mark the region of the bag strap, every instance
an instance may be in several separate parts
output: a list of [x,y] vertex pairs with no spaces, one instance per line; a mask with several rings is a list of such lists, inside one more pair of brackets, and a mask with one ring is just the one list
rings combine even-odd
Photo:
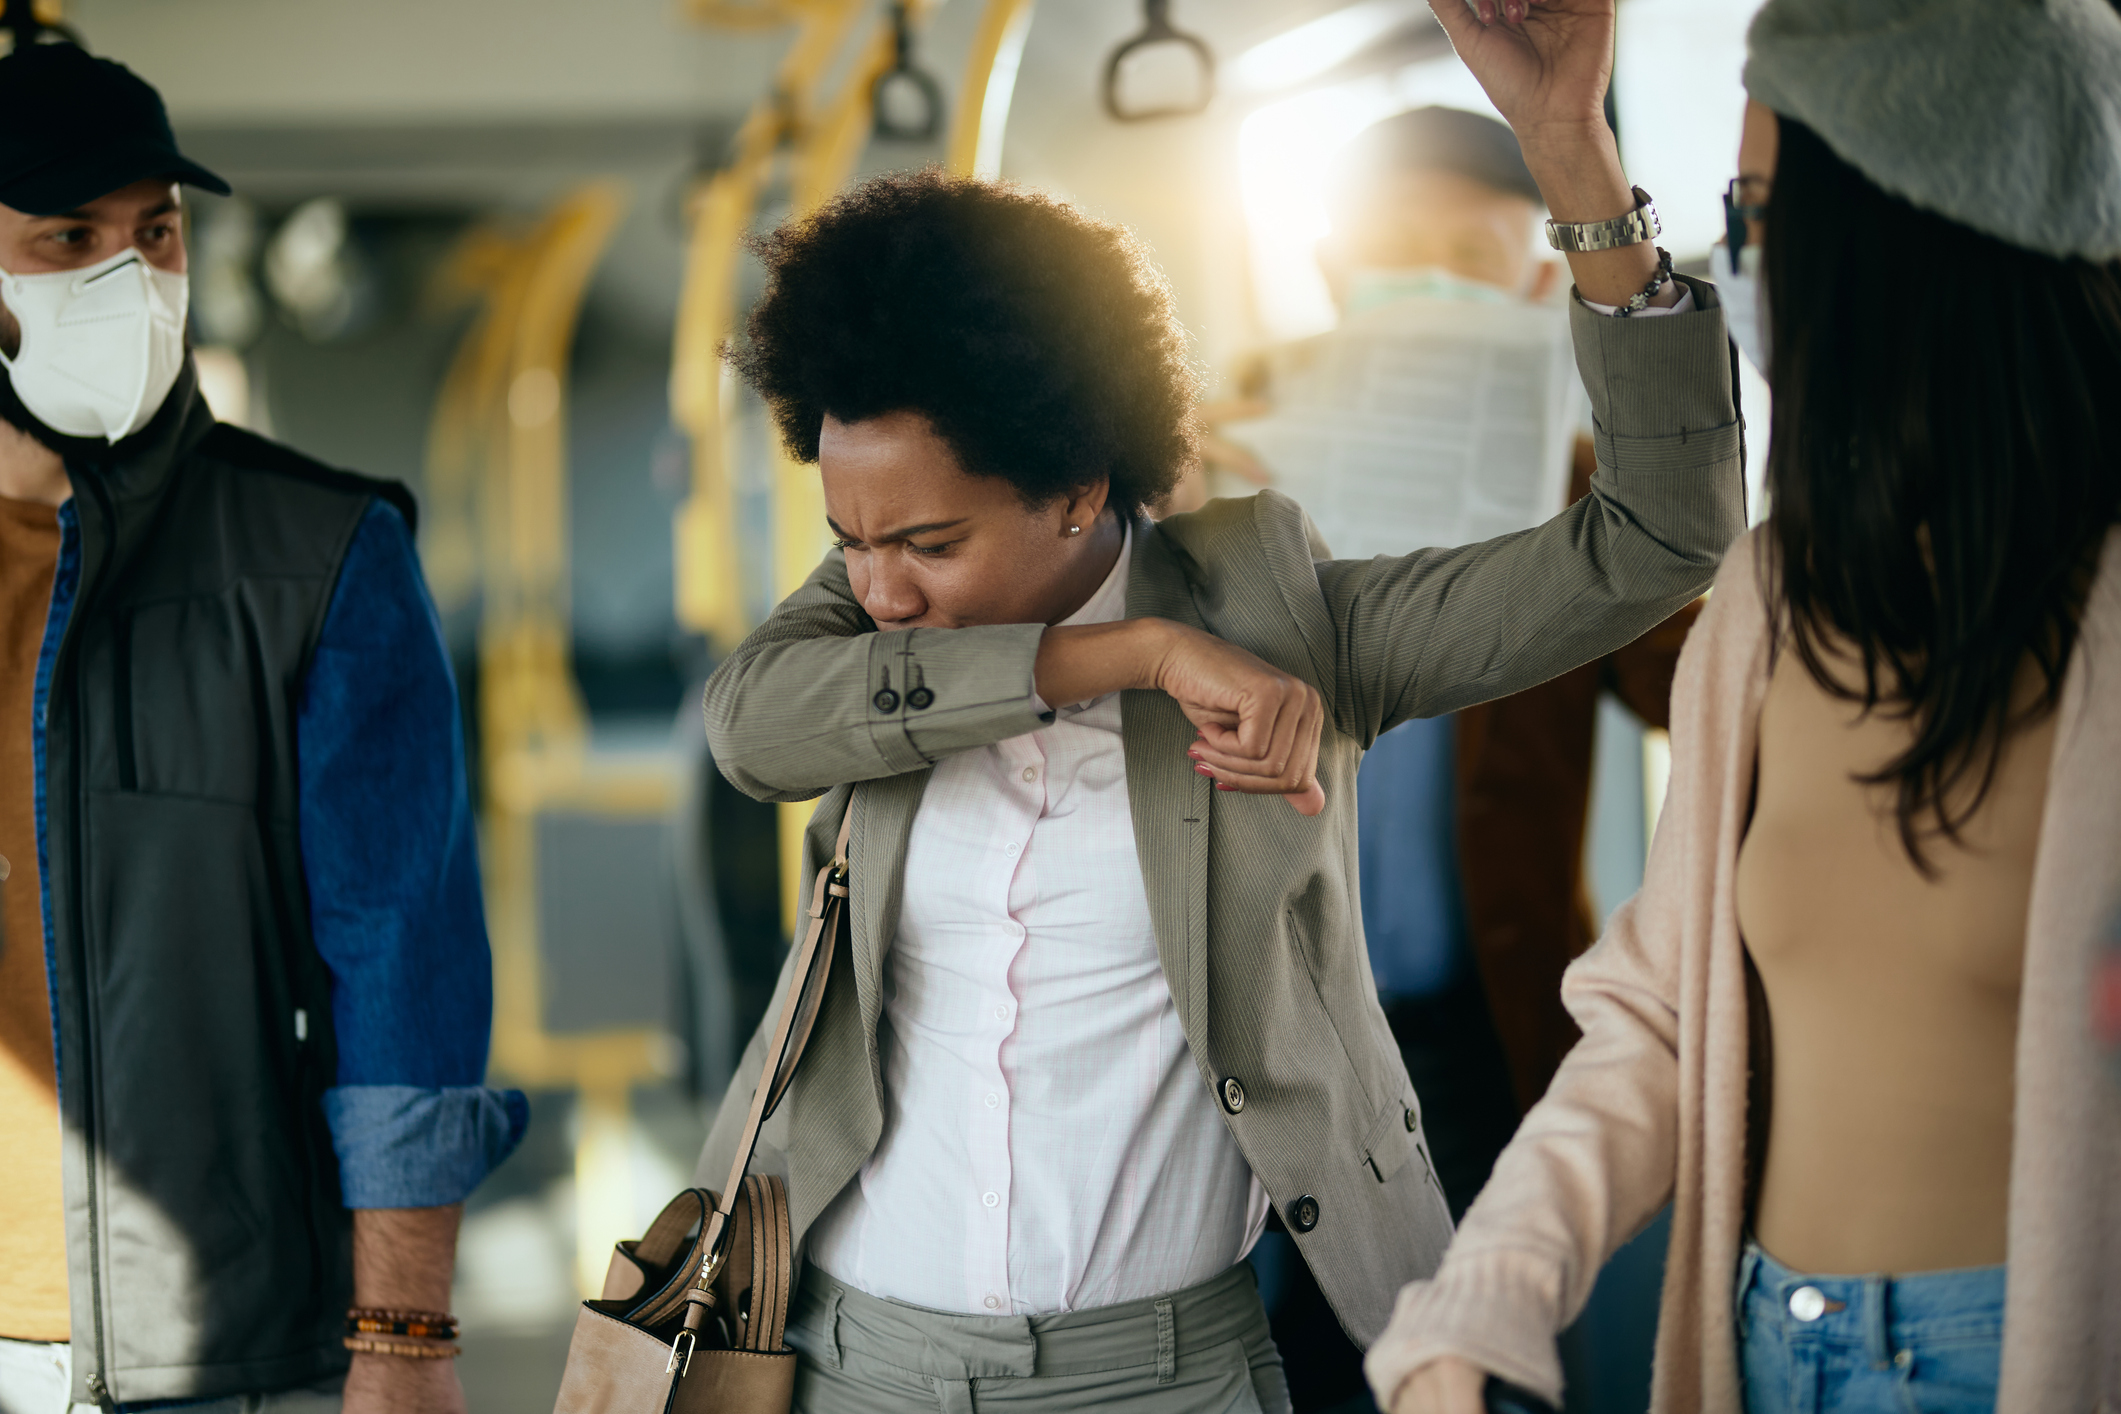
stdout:
[[746,1122],[738,1140],[731,1171],[701,1235],[699,1273],[686,1295],[685,1330],[697,1330],[704,1320],[714,1276],[721,1265],[731,1212],[742,1191],[761,1127],[785,1093],[816,1024],[852,882],[848,862],[854,804],[851,795],[835,844],[834,859],[818,871],[809,912],[810,922],[791,971],[789,987],[752,1096]]

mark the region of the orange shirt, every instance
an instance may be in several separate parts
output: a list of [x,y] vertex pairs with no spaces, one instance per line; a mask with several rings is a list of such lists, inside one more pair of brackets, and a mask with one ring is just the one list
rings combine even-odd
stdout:
[[58,1106],[35,831],[32,713],[34,683],[61,541],[56,507],[0,498],[0,856],[7,860],[0,907],[0,1152],[7,1156],[0,1192],[0,1337],[65,1342],[70,1332]]

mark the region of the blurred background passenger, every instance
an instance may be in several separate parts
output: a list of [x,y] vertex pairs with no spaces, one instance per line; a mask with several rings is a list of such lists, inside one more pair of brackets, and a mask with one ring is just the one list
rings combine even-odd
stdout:
[[[1517,1125],[1579,1034],[1560,1000],[1561,973],[1589,944],[1599,925],[1584,879],[1598,699],[1610,691],[1648,728],[1666,727],[1673,670],[1698,605],[1690,605],[1633,643],[1534,688],[1446,716],[1407,722],[1377,739],[1358,775],[1362,917],[1379,996],[1417,1092],[1439,1178],[1455,1220],[1471,1202]],[[1563,267],[1541,257],[1539,190],[1507,125],[1464,109],[1425,107],[1373,124],[1343,151],[1333,189],[1333,233],[1319,245],[1319,262],[1347,323],[1259,360],[1237,412],[1258,416],[1292,380],[1372,377],[1373,359],[1336,360],[1336,352],[1412,305],[1456,304],[1566,326],[1566,310],[1551,300]],[[1360,1352],[1344,1336],[1284,1235],[1269,1234],[1257,1254],[1297,1410],[1325,1407],[1361,1395]],[[1208,451],[1228,488],[1242,480],[1277,480],[1302,501],[1318,490],[1314,520],[1356,501],[1361,522],[1322,525],[1329,550],[1395,533],[1392,504],[1363,496],[1337,457],[1293,483],[1246,449],[1247,423],[1227,423]],[[1540,417],[1567,416],[1560,443],[1568,462],[1568,502],[1586,496],[1595,462],[1591,437],[1577,431],[1577,395],[1557,409],[1524,404],[1522,435],[1501,443],[1521,463],[1555,453]],[[1403,323],[1384,356],[1421,369],[1424,341],[1456,362],[1505,354]],[[1467,497],[1520,480],[1552,491],[1544,469],[1487,462],[1467,469]],[[1447,387],[1421,388],[1417,373],[1407,393],[1449,396]],[[1395,468],[1407,482],[1429,471]]]
[[176,147],[158,94],[129,70],[50,35],[0,57],[0,781],[0,1153],[0,1412],[182,1403],[209,1411],[339,1409],[369,1413],[461,1410],[449,1300],[461,1203],[523,1135],[524,1097],[483,1087],[492,1006],[490,964],[455,686],[413,546],[414,501],[402,486],[340,472],[214,418],[186,343],[190,282],[183,188],[229,189]]
[[[1582,1304],[1602,1263],[1669,1198],[1674,1217],[1652,1404],[1656,1410],[2044,1412],[2121,1404],[2121,1110],[2087,1001],[2121,897],[2121,697],[2107,684],[2121,640],[2121,10],[2104,0],[1994,6],[1971,0],[1769,0],[1751,26],[1744,128],[1719,264],[1734,334],[1775,388],[1767,523],[1732,550],[1681,664],[1673,706],[1673,778],[1643,887],[1564,984],[1584,1035],[1506,1150],[1433,1281],[1411,1284],[1367,1364],[1378,1394],[1397,1414],[1476,1414],[1484,1371],[1557,1398],[1556,1333]],[[1460,53],[1516,127],[1553,146],[1590,127],[1610,41],[1610,3],[1435,0]]]

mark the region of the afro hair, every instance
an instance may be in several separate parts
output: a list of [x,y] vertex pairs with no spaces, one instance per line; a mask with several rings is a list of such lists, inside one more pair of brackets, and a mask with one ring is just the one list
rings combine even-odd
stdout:
[[1107,477],[1110,503],[1124,512],[1139,512],[1165,498],[1196,454],[1198,376],[1167,284],[1140,242],[1119,226],[1093,219],[1063,202],[1002,183],[956,178],[933,170],[882,176],[856,186],[816,212],[752,241],[769,279],[739,345],[724,351],[740,374],[765,399],[793,456],[815,462],[825,415],[848,423],[902,410],[921,413],[970,474],[1004,479],[1034,508]]

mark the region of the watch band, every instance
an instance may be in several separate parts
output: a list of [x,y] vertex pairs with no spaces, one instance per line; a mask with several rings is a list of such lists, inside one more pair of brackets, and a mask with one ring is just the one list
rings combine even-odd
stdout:
[[1617,218],[1593,223],[1561,223],[1551,220],[1544,224],[1550,247],[1567,252],[1595,252],[1649,241],[1661,234],[1661,223],[1652,198],[1638,186],[1630,189],[1637,204],[1634,209]]

